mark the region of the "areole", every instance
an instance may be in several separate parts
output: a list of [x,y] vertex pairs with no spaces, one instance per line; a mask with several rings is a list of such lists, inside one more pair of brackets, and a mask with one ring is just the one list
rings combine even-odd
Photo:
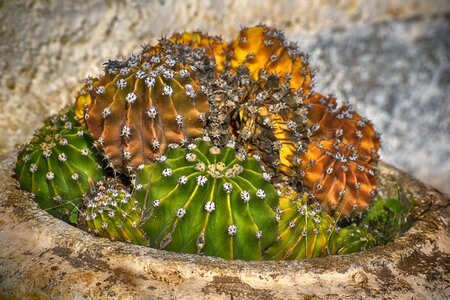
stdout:
[[441,299],[449,296],[448,286],[449,278],[450,241],[448,229],[449,212],[448,197],[389,165],[381,162],[379,170],[379,180],[383,196],[394,196],[398,186],[423,209],[428,209],[422,219],[416,222],[406,234],[389,244],[350,255],[333,256],[295,261],[265,261],[245,262],[237,260],[229,261],[212,257],[172,253],[92,236],[53,217],[40,209],[26,193],[17,189],[11,171],[15,158],[14,153],[0,157],[0,275],[0,297],[8,299],[77,299],[84,298],[107,299],[126,299],[233,298],[283,299],[290,298],[321,299],[412,298],[410,297]]

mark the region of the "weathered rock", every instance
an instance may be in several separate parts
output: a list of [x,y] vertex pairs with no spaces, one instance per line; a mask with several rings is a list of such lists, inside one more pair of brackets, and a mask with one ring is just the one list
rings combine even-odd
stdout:
[[206,298],[223,299],[235,298],[282,299],[365,299],[369,298],[398,299],[442,299],[450,296],[450,266],[449,200],[447,196],[386,164],[381,164],[379,178],[384,196],[394,196],[398,185],[422,208],[430,207],[426,214],[406,234],[390,244],[350,255],[335,256],[297,261],[259,261],[255,262],[229,261],[211,257],[171,253],[92,236],[53,217],[38,208],[29,196],[17,189],[11,174],[15,155],[9,154],[0,157],[0,299],[79,299],[84,298],[107,299],[178,299],[183,298],[202,299]]

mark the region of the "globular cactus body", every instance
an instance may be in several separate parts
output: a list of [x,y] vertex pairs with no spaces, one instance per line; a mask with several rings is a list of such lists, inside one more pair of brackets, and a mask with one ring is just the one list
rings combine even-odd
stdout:
[[149,163],[164,152],[168,144],[181,142],[186,139],[198,137],[202,134],[208,114],[208,99],[203,92],[194,72],[189,67],[177,64],[175,60],[166,56],[157,55],[151,56],[130,58],[125,65],[115,69],[107,68],[109,73],[95,81],[90,89],[90,98],[87,105],[86,119],[87,127],[99,146],[110,161],[112,167],[121,172],[129,172],[135,170],[139,165]]
[[82,195],[90,191],[90,184],[104,176],[106,172],[100,167],[101,159],[93,145],[93,141],[84,127],[80,126],[74,118],[74,110],[69,110],[68,112],[52,116],[45,122],[44,127],[35,133],[31,142],[23,146],[19,153],[14,173],[20,184],[21,188],[34,194],[35,200],[41,207],[56,217],[67,217],[72,213],[75,220]]
[[145,213],[148,219],[142,227],[149,237],[151,246],[178,252],[197,253],[222,257],[226,259],[237,259],[252,260],[261,259],[262,252],[276,240],[277,232],[274,209],[277,205],[278,197],[274,187],[264,179],[261,168],[256,160],[237,153],[230,147],[219,149],[208,142],[201,141],[189,145],[188,149],[180,148],[167,151],[164,161],[147,166],[138,174],[139,191],[135,192],[137,199],[145,199],[149,211]]
[[84,207],[82,213],[83,219],[78,223],[82,226],[84,221],[87,230],[97,235],[104,237],[108,237],[113,240],[128,242],[141,245],[148,245],[148,241],[144,233],[140,228],[143,209],[142,205],[135,199],[131,195],[122,184],[113,179],[106,181],[99,181],[96,185],[94,191],[83,198]]
[[335,98],[328,98],[319,94],[315,94],[304,101],[308,107],[308,124],[311,129],[310,142],[306,150],[300,157],[299,171],[303,177],[303,183],[322,204],[327,211],[331,211],[343,216],[348,216],[355,212],[362,212],[368,207],[376,191],[376,179],[375,175],[378,159],[379,139],[373,127],[372,123],[364,119],[347,105],[338,107]]
[[330,250],[330,244],[336,226],[335,221],[331,216],[321,210],[320,207],[314,204],[308,204],[306,196],[298,196],[296,192],[289,188],[282,188],[279,206],[277,210],[277,218],[279,221],[279,226],[280,234],[277,240],[277,243],[268,249],[265,254],[265,259],[287,260],[301,259],[312,257],[324,256],[328,254]]

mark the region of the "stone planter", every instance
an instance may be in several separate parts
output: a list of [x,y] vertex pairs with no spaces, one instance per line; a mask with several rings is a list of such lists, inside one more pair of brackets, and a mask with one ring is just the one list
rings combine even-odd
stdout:
[[355,254],[286,262],[264,261],[253,262],[227,261],[216,258],[172,253],[95,237],[52,217],[40,209],[24,192],[17,190],[15,182],[10,176],[15,157],[12,153],[0,158],[0,299],[152,299],[156,298],[171,299],[189,298],[196,299],[210,298],[307,299],[363,299],[372,298],[395,299],[442,299],[450,296],[449,282],[450,250],[448,223],[449,215],[448,197],[391,166],[381,163],[379,176],[384,196],[394,195],[398,183],[409,197],[425,208],[431,205],[424,217],[420,220],[403,236],[390,244]]

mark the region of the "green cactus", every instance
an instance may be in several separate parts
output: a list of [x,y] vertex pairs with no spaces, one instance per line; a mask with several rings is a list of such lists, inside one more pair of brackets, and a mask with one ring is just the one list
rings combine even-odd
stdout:
[[78,223],[84,223],[88,231],[103,237],[108,237],[113,240],[128,242],[141,245],[148,245],[148,241],[144,233],[140,228],[141,223],[142,207],[139,202],[134,199],[124,186],[115,179],[111,179],[107,181],[101,181],[96,184],[95,191],[90,194],[85,196],[83,200],[85,209],[82,213],[83,219]]
[[168,150],[165,155],[160,157],[160,162],[145,166],[137,175],[135,198],[146,203],[147,209],[144,214],[146,219],[142,226],[150,240],[150,245],[156,248],[187,253],[198,253],[230,259],[257,260],[262,258],[262,252],[274,243],[278,234],[274,210],[278,203],[278,197],[275,189],[266,179],[258,161],[254,158],[247,158],[245,153],[236,153],[232,143],[222,149],[212,145],[207,141],[197,141],[184,148],[176,148]]
[[329,245],[335,232],[335,220],[329,215],[321,210],[319,205],[313,204],[307,204],[307,196],[303,195],[299,197],[296,192],[289,188],[283,188],[277,213],[277,220],[279,220],[279,226],[280,234],[277,240],[277,243],[268,249],[265,254],[265,259],[286,260],[290,260],[307,258],[312,257],[325,256],[330,252]]
[[100,166],[101,160],[92,144],[92,139],[84,127],[80,126],[74,117],[74,112],[72,108],[65,113],[54,115],[45,121],[43,128],[35,132],[33,139],[19,150],[15,171],[15,176],[19,183],[21,188],[33,194],[36,202],[51,214],[59,218],[70,219],[71,223],[76,222],[76,218],[83,193],[90,192],[90,184],[105,175],[104,169]]
[[348,254],[361,251],[365,249],[371,248],[377,246],[377,234],[368,228],[370,226],[364,225],[351,224],[351,225],[345,227],[338,230],[338,234],[333,236],[332,240],[329,244],[333,246],[330,248],[330,253],[335,254]]

